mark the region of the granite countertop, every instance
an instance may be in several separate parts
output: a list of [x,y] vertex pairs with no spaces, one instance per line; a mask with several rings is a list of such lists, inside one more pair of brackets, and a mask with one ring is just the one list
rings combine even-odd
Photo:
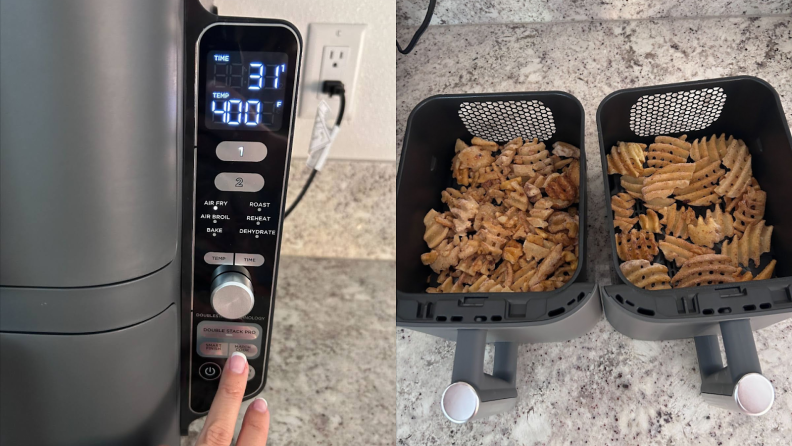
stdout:
[[[294,257],[282,256],[280,266],[267,383],[261,395],[268,401],[272,416],[268,445],[392,445],[395,441],[395,356],[392,327],[395,314],[393,291],[395,284],[395,265],[393,261]],[[193,444],[205,421],[203,417],[191,424],[189,436],[182,439],[182,446]],[[250,400],[244,402],[237,426],[237,431]]]
[[[589,335],[566,343],[521,345],[518,368],[519,400],[515,411],[459,426],[446,421],[439,408],[440,394],[450,381],[454,343],[407,330],[397,329],[397,365],[398,387],[397,438],[402,445],[445,444],[469,445],[596,444],[741,444],[788,445],[792,431],[792,319],[757,332],[755,336],[763,369],[776,388],[776,403],[770,413],[757,419],[709,407],[699,396],[700,380],[692,340],[649,342],[631,340],[617,332],[603,319]],[[587,264],[590,278],[610,284],[612,263],[604,210],[608,209],[602,178],[595,115],[598,104],[608,93],[625,88],[747,74],[765,79],[779,92],[788,122],[792,122],[792,18],[788,17],[677,19],[500,25],[430,26],[413,53],[397,58],[397,149],[400,153],[406,120],[414,105],[434,94],[552,90],[568,91],[582,101],[586,114],[586,150],[589,200]]]
[[[284,223],[281,254],[292,256],[362,258],[382,260],[394,259],[396,246],[395,225],[395,186],[397,167],[396,162],[351,162],[330,160],[316,177],[303,199]],[[291,164],[286,205],[290,205],[302,189],[310,173],[305,164],[305,159],[293,158]]]

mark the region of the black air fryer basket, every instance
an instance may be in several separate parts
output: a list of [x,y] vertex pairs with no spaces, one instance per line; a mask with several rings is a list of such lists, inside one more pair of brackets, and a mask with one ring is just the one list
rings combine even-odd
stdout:
[[[760,268],[750,268],[754,274],[763,269],[772,258],[777,260],[774,279],[666,290],[643,290],[628,282],[619,267],[612,210],[607,209],[609,229],[615,270],[614,284],[601,289],[606,318],[620,332],[635,339],[656,340],[695,338],[702,383],[702,395],[712,404],[757,415],[767,412],[744,404],[747,396],[760,397],[768,410],[773,400],[772,386],[762,375],[751,331],[763,328],[792,316],[792,139],[778,95],[770,85],[756,77],[737,77],[622,90],[609,95],[600,104],[597,115],[602,164],[607,198],[622,191],[618,175],[608,175],[606,156],[618,141],[651,144],[657,135],[688,136],[687,141],[722,133],[744,140],[751,152],[753,174],[767,195],[765,221],[774,226],[771,252],[762,255]],[[662,252],[652,261],[667,266],[671,277],[679,270],[674,263],[665,259]],[[728,367],[723,367],[717,337],[722,334]],[[692,207],[701,216],[710,207]]]
[[[586,281],[586,168],[584,143],[584,112],[579,100],[561,91],[433,96],[414,107],[407,124],[397,182],[397,325],[448,339],[457,341],[452,383],[443,395],[443,412],[453,421],[461,422],[506,410],[514,406],[516,399],[515,375],[517,343],[552,342],[568,340],[586,334],[600,319],[601,307],[596,284]],[[428,249],[423,239],[424,229],[423,218],[431,208],[440,211],[446,209],[441,201],[441,191],[454,184],[450,167],[456,138],[468,142],[475,136],[503,143],[516,137],[537,138],[549,146],[560,140],[580,147],[579,258],[578,269],[566,285],[556,291],[521,293],[458,293],[432,294],[425,291],[432,270],[419,259]],[[449,406],[455,392],[469,392],[477,402],[473,413],[462,413]],[[487,342],[495,342],[495,366],[492,376],[482,373],[485,346]]]

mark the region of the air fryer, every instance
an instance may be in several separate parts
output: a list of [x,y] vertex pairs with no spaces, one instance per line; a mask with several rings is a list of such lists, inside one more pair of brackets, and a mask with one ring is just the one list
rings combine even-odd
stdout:
[[2,211],[0,215],[0,416],[2,445],[179,444],[179,433],[186,433],[189,422],[207,413],[227,357],[237,350],[248,356],[250,372],[244,398],[251,398],[265,387],[302,39],[294,26],[283,20],[219,17],[204,10],[197,0],[0,0],[0,95],[0,155]]
[[[754,275],[763,269],[773,257],[777,262],[773,279],[674,289],[646,291],[628,282],[619,267],[612,213],[606,210],[615,269],[613,285],[601,287],[606,319],[620,332],[635,339],[658,340],[694,338],[702,382],[701,395],[709,404],[759,416],[769,411],[775,397],[772,385],[761,369],[752,332],[792,317],[792,224],[789,204],[792,200],[792,139],[778,95],[768,83],[754,77],[737,77],[622,90],[611,94],[600,103],[597,116],[606,198],[622,191],[618,175],[608,175],[606,155],[617,141],[652,143],[656,135],[688,135],[688,141],[723,133],[744,140],[751,152],[753,174],[767,195],[765,221],[774,227],[770,253],[762,254],[760,266],[751,268]],[[652,261],[667,266],[671,277],[679,270],[674,263],[666,259],[662,252]],[[717,335],[722,335],[726,358],[726,367],[719,349]],[[711,207],[693,207],[700,216]]]
[[[578,100],[571,95],[561,92],[527,92],[517,93],[446,95],[430,97],[415,107],[407,123],[397,182],[397,325],[457,342],[451,383],[442,394],[441,409],[449,420],[459,423],[514,409],[517,397],[516,380],[517,349],[519,343],[558,342],[575,338],[589,332],[601,317],[601,308],[596,284],[586,281],[586,167],[585,150],[580,150],[579,251],[578,269],[566,285],[554,291],[522,293],[462,293],[432,294],[425,292],[432,270],[421,263],[421,255],[428,249],[423,239],[424,229],[423,218],[430,209],[442,210],[441,191],[454,184],[450,169],[456,138],[469,141],[475,136],[503,143],[517,137],[537,138],[549,145],[557,141],[564,141],[582,148],[584,140],[584,112]],[[492,374],[482,373],[486,343],[494,343],[495,360]]]

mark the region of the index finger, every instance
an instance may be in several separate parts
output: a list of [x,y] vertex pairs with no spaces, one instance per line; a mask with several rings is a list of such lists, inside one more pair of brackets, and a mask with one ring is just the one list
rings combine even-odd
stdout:
[[208,416],[198,440],[197,445],[202,446],[229,446],[233,438],[236,421],[244,394],[247,382],[248,365],[246,356],[239,352],[234,352],[227,362],[221,376],[219,387],[211,406]]

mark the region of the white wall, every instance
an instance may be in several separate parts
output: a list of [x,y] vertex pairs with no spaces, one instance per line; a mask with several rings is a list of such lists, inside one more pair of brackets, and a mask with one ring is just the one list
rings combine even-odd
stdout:
[[[220,15],[278,18],[292,22],[300,31],[306,43],[309,23],[347,23],[368,25],[365,33],[355,97],[355,113],[352,121],[344,123],[332,150],[331,159],[395,161],[395,111],[396,107],[395,80],[395,0],[215,0]],[[293,148],[293,157],[306,158],[314,118],[297,118]],[[303,48],[303,56],[307,49]]]

